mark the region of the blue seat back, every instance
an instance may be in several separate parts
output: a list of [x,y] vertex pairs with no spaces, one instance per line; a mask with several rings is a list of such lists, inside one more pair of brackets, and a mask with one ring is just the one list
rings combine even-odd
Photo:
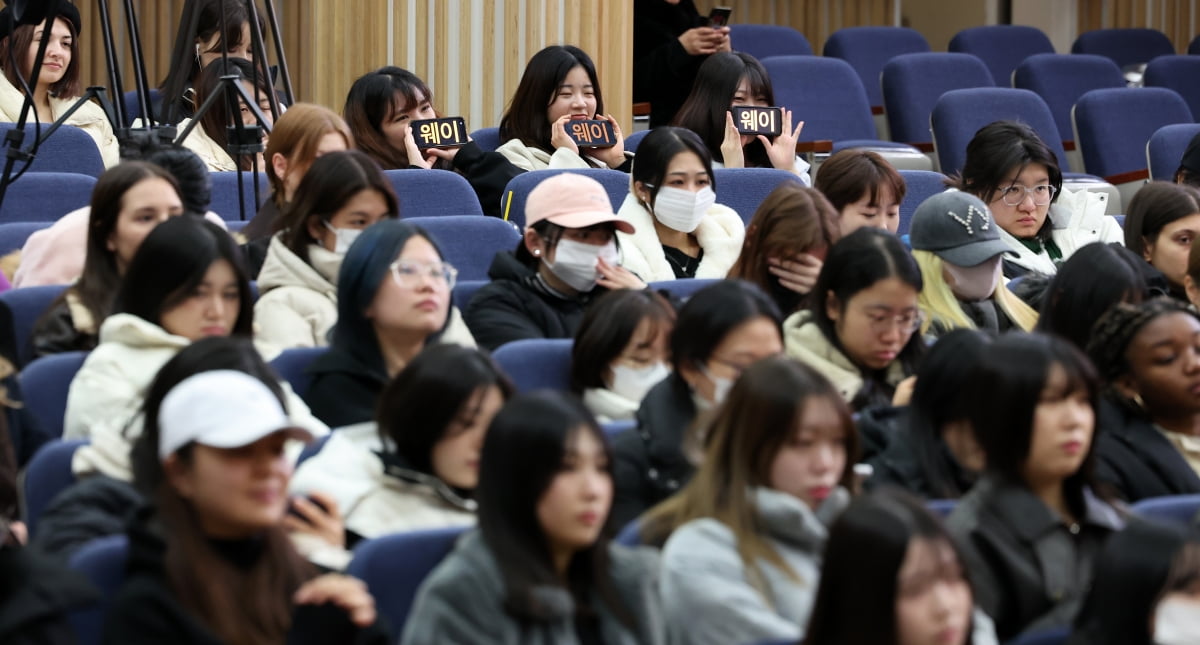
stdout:
[[943,519],[949,516],[957,506],[958,499],[932,499],[925,502],[926,508],[934,514]]
[[28,172],[10,185],[0,211],[0,222],[53,222],[70,212],[89,205],[96,178],[90,175],[62,172]]
[[1038,95],[1028,90],[1005,88],[970,88],[945,92],[937,102],[931,115],[931,124],[941,172],[951,176],[961,171],[965,163],[967,146],[979,129],[995,121],[1004,120],[1018,121],[1030,126],[1055,154],[1060,168],[1068,168],[1068,163],[1061,137],[1048,107]]
[[[261,203],[265,203],[270,194],[269,182],[265,171],[257,174],[259,202],[255,202],[254,180],[255,174],[249,171],[217,171],[209,173],[212,180],[212,196],[209,209],[228,221],[242,220],[243,212],[238,208],[240,203],[244,209],[244,219],[248,221],[254,217]],[[242,180],[242,193],[239,201],[238,178],[240,172]]]
[[1200,124],[1175,124],[1160,127],[1151,137],[1147,145],[1147,157],[1148,167],[1152,179],[1158,181],[1173,181],[1181,159],[1188,145],[1193,138],[1200,134]]
[[624,148],[626,152],[635,153],[640,142],[648,135],[651,130],[647,129],[634,132],[625,137],[624,142]]
[[489,283],[489,280],[458,280],[452,293],[452,304],[461,311],[465,312],[471,299],[478,290]]
[[1186,101],[1192,113],[1193,121],[1200,121],[1200,56],[1192,55],[1181,56],[1172,55],[1155,58],[1148,64],[1143,78],[1145,87],[1162,87],[1172,89]]
[[311,383],[312,377],[307,371],[308,366],[328,349],[324,347],[315,347],[313,348],[296,348],[286,349],[273,359],[270,364],[280,377],[287,381],[296,395],[302,398],[306,395]]
[[72,459],[76,449],[89,443],[85,440],[65,440],[53,439],[40,447],[27,464],[23,484],[23,491],[25,499],[25,521],[31,536],[36,536],[38,521],[52,500],[62,491],[74,483],[76,479],[71,466]]
[[1176,54],[1169,38],[1163,33],[1154,29],[1136,28],[1093,29],[1080,35],[1072,45],[1071,53],[1098,55],[1108,57],[1119,67],[1123,69],[1127,66],[1147,63],[1158,56]]
[[0,256],[14,251],[21,250],[28,239],[35,232],[50,227],[51,222],[33,221],[21,221],[19,222],[8,222],[0,223]]
[[373,597],[378,612],[387,619],[396,634],[402,633],[408,616],[420,585],[453,548],[455,542],[464,531],[461,527],[391,534],[363,542],[356,548],[346,573],[364,581]]
[[523,231],[525,224],[525,207],[529,192],[539,183],[550,176],[564,172],[571,172],[586,175],[596,180],[603,185],[610,199],[614,213],[619,209],[630,189],[630,176],[620,171],[606,168],[590,168],[588,169],[548,169],[525,172],[511,179],[505,189],[501,212],[506,214],[508,221],[515,222]]
[[1107,178],[1148,168],[1145,153],[1147,142],[1157,130],[1166,125],[1192,122],[1191,111],[1180,96],[1168,88],[1148,88],[1095,89],[1083,95],[1076,104],[1073,116],[1078,142],[1086,172]]
[[523,339],[504,344],[493,352],[493,357],[497,363],[511,379],[519,392],[527,392],[540,389],[549,389],[561,391],[569,391],[570,373],[572,355],[573,339]]
[[673,298],[682,301],[686,301],[698,291],[722,281],[718,279],[682,279],[661,281],[653,282],[648,285],[653,291],[666,291]]
[[923,53],[903,55],[895,58],[884,66],[882,74],[883,97],[892,141],[919,144],[931,142],[929,122],[934,105],[943,93],[954,89],[994,86],[991,74],[981,60],[972,55],[956,53]]
[[795,175],[788,171],[772,168],[714,168],[714,177],[717,195],[717,202],[736,211],[744,223],[748,224],[762,201],[777,187],[785,181],[800,181]]
[[640,520],[636,519],[623,526],[613,541],[618,544],[628,547],[636,547],[642,545]]
[[938,172],[919,170],[902,170],[897,170],[906,181],[906,193],[900,207],[900,218],[897,234],[902,236],[908,233],[913,214],[918,206],[926,199],[945,190],[946,176]]
[[297,457],[296,464],[297,468],[303,462],[317,454],[322,450],[333,433],[330,433],[318,438],[305,446]]
[[482,215],[483,211],[474,190],[464,177],[452,171],[440,170],[405,169],[383,171],[398,196],[400,216],[404,218],[441,216],[446,215]]
[[[65,289],[67,285],[48,285],[14,289],[0,293],[0,301],[9,308],[12,315],[15,342],[19,367],[23,367],[33,361],[34,355],[31,336],[34,326],[53,302]],[[16,223],[0,225],[5,228],[22,226]]]
[[1081,95],[1093,89],[1112,88],[1123,88],[1126,84],[1120,69],[1110,59],[1101,56],[1056,54],[1038,54],[1028,58],[1015,69],[1012,87],[1031,90],[1040,96],[1047,104],[1064,141],[1074,141],[1075,136],[1071,119],[1072,108]]
[[609,441],[612,441],[617,435],[636,428],[636,420],[624,420],[622,421],[613,421],[608,423],[602,424],[602,429]]
[[785,26],[761,24],[743,24],[730,24],[730,37],[733,50],[749,54],[760,60],[771,56],[812,55],[813,51],[809,42],[803,34],[795,29]]
[[487,271],[496,253],[515,249],[521,239],[521,235],[513,224],[497,218],[478,215],[411,218],[409,222],[422,228],[437,242],[445,260],[457,268],[459,280],[488,280]]
[[1045,33],[1036,27],[1019,25],[987,25],[965,29],[957,33],[949,43],[948,51],[976,55],[988,66],[996,85],[1004,87],[1010,86],[1014,70],[1028,57],[1037,54],[1054,54],[1055,48]]
[[1182,525],[1191,525],[1200,510],[1200,494],[1146,498],[1133,503],[1130,509],[1137,515],[1149,519]]
[[800,141],[830,140],[834,142],[851,139],[875,139],[877,134],[867,95],[857,74],[850,64],[838,58],[809,56],[771,57],[762,61],[771,79],[777,105],[790,109],[793,114],[793,124],[801,119],[806,123],[800,135]]
[[122,533],[96,539],[84,545],[71,557],[70,564],[71,568],[85,575],[101,592],[101,598],[91,606],[75,610],[68,617],[80,645],[99,645],[102,641],[104,618],[109,605],[124,581],[129,551],[128,537]]
[[1009,642],[1007,645],[1064,645],[1070,635],[1070,630],[1067,628],[1057,628],[1051,630],[1034,632],[1025,634]]
[[24,399],[23,404],[34,417],[45,433],[53,437],[61,437],[63,433],[65,410],[69,388],[72,380],[83,364],[88,352],[76,351],[47,356],[32,361],[19,374],[19,383]]
[[481,149],[486,152],[496,150],[501,144],[498,127],[479,128],[468,135],[474,140]]
[[[63,125],[41,145],[33,162],[29,167],[29,172],[51,172],[84,174],[97,178],[104,172],[105,168],[100,152],[94,139],[81,129],[70,125]],[[27,151],[31,149],[35,141],[37,126],[32,122],[25,125],[25,138],[20,149]],[[6,137],[9,130],[15,128],[15,123],[0,123],[0,139]],[[49,127],[42,123],[40,127],[43,132]],[[23,162],[15,166],[16,171],[22,167]]]
[[848,27],[835,31],[826,42],[824,48],[824,56],[838,58],[846,61],[854,68],[860,79],[872,107],[883,105],[883,101],[880,78],[884,65],[893,58],[905,54],[930,52],[930,47],[924,36],[914,29],[903,27]]
[[[125,107],[126,117],[131,124],[133,120],[143,117],[143,113],[139,104],[136,90],[125,91],[122,99]],[[152,109],[155,104],[161,97],[161,91],[157,88],[150,88],[148,99],[149,104]]]

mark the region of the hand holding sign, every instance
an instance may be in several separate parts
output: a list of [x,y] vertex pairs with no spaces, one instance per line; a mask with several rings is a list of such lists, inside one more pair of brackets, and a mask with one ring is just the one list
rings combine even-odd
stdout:
[[412,124],[412,130],[416,135],[416,146],[421,149],[458,147],[464,145],[468,140],[465,121],[462,117],[441,118],[415,121]]
[[795,168],[796,143],[804,125],[804,121],[798,122],[793,131],[792,124],[792,110],[783,110],[783,121],[781,133],[772,141],[760,134],[758,138],[766,149],[769,158],[774,168],[791,171]]
[[566,127],[567,122],[571,119],[570,115],[564,115],[552,123],[551,130],[551,145],[557,150],[563,148],[567,149],[578,154],[579,148],[574,139],[567,134]]

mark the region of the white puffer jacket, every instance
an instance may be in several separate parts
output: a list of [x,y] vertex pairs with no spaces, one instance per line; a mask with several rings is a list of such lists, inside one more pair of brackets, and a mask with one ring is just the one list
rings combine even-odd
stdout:
[[[1109,243],[1114,242],[1124,244],[1124,234],[1116,219],[1106,214],[1108,196],[1103,193],[1081,190],[1075,191],[1063,189],[1055,203],[1051,207],[1048,214],[1052,227],[1051,237],[1061,251],[1063,260],[1067,259],[1077,250],[1087,244],[1095,242]],[[1006,231],[1000,228],[1000,236],[1016,256],[1007,256],[1006,261],[1035,272],[1050,275],[1056,274],[1058,268],[1046,252],[1035,253]]]
[[[76,451],[71,465],[76,475],[96,472],[127,481],[132,479],[129,452],[133,442],[141,433],[140,409],[148,389],[160,368],[192,341],[169,333],[160,327],[132,314],[114,314],[105,320],[100,327],[100,343],[89,355],[70,385],[65,416],[64,439],[90,439],[91,444]],[[317,437],[327,434],[328,428],[310,414],[307,406],[284,381],[281,385],[286,396],[289,415]]]
[[[662,244],[655,230],[653,215],[630,193],[626,197],[618,212],[620,217],[634,226],[636,232],[632,235],[621,232],[617,233],[622,255],[622,266],[639,276],[645,282],[672,280],[676,278],[663,250]],[[715,203],[702,219],[694,234],[704,254],[694,276],[698,279],[724,279],[738,258],[745,235],[744,223],[735,211],[725,206]]]
[[308,253],[310,262],[306,262],[285,246],[278,233],[271,240],[258,280],[260,296],[255,306],[256,339],[279,350],[303,347],[322,347],[328,345],[328,333],[338,319],[336,281],[343,257],[315,244],[309,244]]
[[495,149],[515,166],[527,171],[548,169],[585,168],[595,167],[604,168],[608,167],[605,163],[593,157],[586,156],[592,163],[588,163],[584,156],[567,148],[558,148],[551,154],[539,148],[526,146],[520,139],[511,139]]

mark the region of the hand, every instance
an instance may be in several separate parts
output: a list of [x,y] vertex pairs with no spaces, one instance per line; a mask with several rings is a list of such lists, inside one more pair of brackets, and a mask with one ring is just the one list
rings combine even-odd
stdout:
[[428,159],[431,161],[438,159],[447,161],[452,163],[456,157],[461,147],[454,147],[450,148],[430,148],[425,151],[429,155]]
[[726,112],[726,125],[723,140],[720,147],[723,159],[721,160],[725,168],[744,168],[744,154],[742,146],[741,135],[738,131],[734,123],[732,112]]
[[648,286],[633,273],[621,266],[611,265],[601,257],[598,261],[597,269],[602,276],[597,282],[597,284],[611,290],[624,289],[632,289],[639,290],[644,289]]
[[715,29],[708,27],[697,27],[686,31],[679,36],[678,40],[690,56],[706,55],[721,51],[722,46],[728,46],[728,28]]
[[910,376],[899,383],[895,389],[892,402],[894,406],[906,406],[910,403],[917,378],[916,376]]
[[600,149],[596,151],[595,156],[606,163],[609,167],[614,169],[619,167],[625,163],[626,158],[624,153],[623,140],[623,136],[619,124],[611,114],[600,116],[597,118],[608,121],[612,126],[616,141],[615,145],[607,149]]
[[730,36],[729,38],[730,29],[727,25],[717,30],[722,34],[722,40],[717,49],[718,52],[732,52],[732,44]]
[[376,621],[375,601],[361,580],[341,574],[325,574],[309,581],[300,587],[293,596],[294,603],[300,605],[320,605],[330,603],[334,604],[346,611],[352,623],[360,627],[368,627]]
[[795,168],[796,143],[804,125],[803,121],[799,122],[793,131],[792,124],[792,112],[787,109],[783,109],[783,125],[781,134],[772,142],[762,135],[758,135],[758,139],[763,143],[769,158],[774,168],[791,171]]
[[565,123],[571,118],[570,115],[564,115],[552,123],[552,130],[551,143],[555,150],[565,148],[577,154],[579,153],[579,149],[575,141],[568,136],[565,129]]
[[810,254],[804,253],[791,260],[786,260],[778,258],[768,258],[768,271],[775,276],[783,287],[801,295],[811,292],[815,285],[823,264],[820,260]]
[[335,547],[345,548],[345,527],[336,501],[328,495],[317,491],[310,491],[309,496],[325,508],[324,510],[316,503],[305,497],[296,497],[292,499],[292,508],[302,517],[297,517],[291,514],[286,515],[284,519],[285,528],[292,532],[310,534]]
[[404,125],[404,144],[408,161],[411,166],[415,166],[426,169],[430,169],[437,158],[430,154],[426,159],[416,144],[415,139],[412,135],[411,125]]

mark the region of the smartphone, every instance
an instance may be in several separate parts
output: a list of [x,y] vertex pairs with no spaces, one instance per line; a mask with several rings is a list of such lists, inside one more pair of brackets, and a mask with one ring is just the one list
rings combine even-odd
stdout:
[[[306,517],[296,510],[294,500],[289,502],[288,509],[288,514],[298,518],[303,521],[307,521]],[[316,506],[327,514],[330,510],[322,503],[311,496],[304,497],[311,503]]]
[[719,6],[713,8],[708,18],[708,26],[711,28],[719,28],[727,26],[733,9],[730,7]]
[[782,132],[782,108],[775,107],[732,106],[731,110],[735,125],[739,133],[752,135],[779,136]]

